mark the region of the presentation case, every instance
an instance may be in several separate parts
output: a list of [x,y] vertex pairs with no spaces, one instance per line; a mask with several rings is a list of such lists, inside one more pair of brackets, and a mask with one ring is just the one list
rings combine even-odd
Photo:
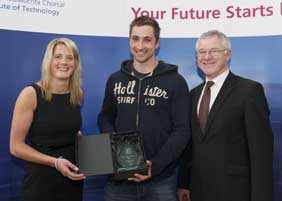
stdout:
[[89,134],[87,135],[78,135],[76,141],[76,162],[80,172],[88,176],[102,175],[109,174],[113,174],[113,179],[118,180],[127,179],[128,177],[133,176],[134,173],[147,174],[146,158],[144,152],[142,136],[139,131],[129,131],[131,132],[115,133]]

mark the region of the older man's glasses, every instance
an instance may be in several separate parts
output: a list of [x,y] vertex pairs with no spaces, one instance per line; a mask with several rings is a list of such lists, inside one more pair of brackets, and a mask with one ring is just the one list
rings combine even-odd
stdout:
[[226,51],[226,49],[212,49],[208,51],[206,50],[199,50],[197,53],[198,57],[205,57],[207,54],[213,57],[215,57],[220,56],[222,52]]

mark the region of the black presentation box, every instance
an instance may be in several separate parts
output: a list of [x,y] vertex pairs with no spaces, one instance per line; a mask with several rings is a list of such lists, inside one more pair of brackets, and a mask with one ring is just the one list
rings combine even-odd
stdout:
[[80,172],[88,176],[111,174],[115,174],[113,178],[117,180],[126,179],[136,173],[147,175],[147,171],[146,160],[143,145],[143,141],[140,132],[136,131],[130,131],[132,132],[114,133],[113,134],[107,133],[99,134],[81,135],[77,136],[76,143],[76,162]]

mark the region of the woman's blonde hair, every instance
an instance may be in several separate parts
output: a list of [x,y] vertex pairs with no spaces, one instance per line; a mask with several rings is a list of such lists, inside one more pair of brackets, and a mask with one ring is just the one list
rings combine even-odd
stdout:
[[69,81],[70,101],[71,104],[76,106],[82,104],[82,99],[83,97],[81,85],[81,65],[79,52],[75,42],[67,38],[58,38],[51,41],[50,41],[45,52],[45,54],[42,63],[42,74],[40,82],[43,96],[47,101],[51,101],[52,98],[51,85],[52,76],[51,71],[51,64],[55,48],[57,45],[62,44],[72,51],[74,58],[74,64],[75,66],[74,71],[71,76]]

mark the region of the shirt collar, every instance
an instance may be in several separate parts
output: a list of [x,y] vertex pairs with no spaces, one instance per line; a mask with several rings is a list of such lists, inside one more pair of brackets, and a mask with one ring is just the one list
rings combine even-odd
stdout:
[[[219,87],[220,87],[222,86],[230,71],[227,67],[227,69],[225,71],[210,81],[213,81],[214,83],[213,87],[215,85]],[[206,81],[208,81],[208,80],[206,76]]]

